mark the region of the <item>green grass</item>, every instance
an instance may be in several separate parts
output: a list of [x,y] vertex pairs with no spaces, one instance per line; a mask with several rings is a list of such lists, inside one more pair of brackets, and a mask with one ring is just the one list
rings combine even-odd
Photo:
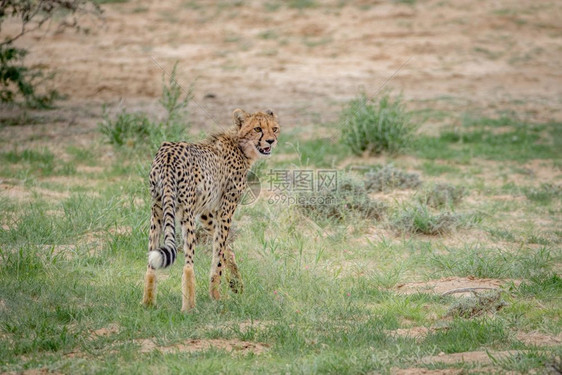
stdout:
[[528,249],[520,249],[516,252],[503,251],[499,249],[489,249],[476,246],[458,248],[448,250],[446,254],[435,254],[429,260],[434,270],[433,276],[472,276],[480,278],[513,278],[515,279],[536,277],[549,271],[552,263],[554,259],[560,259],[561,254],[560,251],[543,247],[537,251],[533,251]]
[[462,126],[458,129],[444,131],[438,137],[428,136],[421,136],[416,139],[412,148],[417,156],[431,160],[440,159],[466,163],[475,158],[499,161],[513,160],[522,163],[532,159],[547,159],[560,160],[562,156],[562,139],[560,135],[562,130],[562,124],[553,122],[547,123],[530,123],[507,116],[496,118],[479,118],[465,117]]
[[369,98],[363,93],[359,97],[349,102],[341,113],[339,123],[341,131],[341,142],[348,146],[355,155],[369,154],[376,155],[382,152],[388,152],[392,154],[400,153],[410,146],[413,140],[415,127],[400,97],[392,98],[387,94],[377,98]]
[[[139,130],[131,133],[137,144],[111,144],[115,156],[107,163],[107,147],[94,140],[91,146],[66,145],[62,150],[21,146],[0,152],[2,186],[0,207],[0,372],[20,372],[30,369],[68,373],[339,373],[390,373],[392,368],[420,367],[424,357],[469,351],[525,350],[514,356],[495,356],[493,371],[541,372],[559,353],[559,347],[532,347],[521,342],[515,333],[535,331],[558,335],[562,285],[558,272],[562,259],[556,226],[561,216],[557,180],[532,186],[507,183],[497,176],[483,182],[456,164],[463,159],[444,157],[396,160],[401,169],[421,171],[413,176],[393,167],[382,189],[369,189],[370,173],[384,169],[370,158],[354,157],[347,146],[328,137],[335,131],[332,125],[314,125],[284,132],[273,157],[253,168],[263,182],[272,169],[313,170],[337,169],[341,182],[331,196],[340,200],[333,206],[311,204],[307,207],[268,202],[268,192],[254,204],[239,207],[234,219],[238,232],[233,247],[244,281],[244,294],[235,295],[223,284],[224,299],[217,302],[209,298],[210,245],[198,245],[195,260],[197,307],[191,314],[181,314],[181,254],[177,264],[159,274],[157,307],[148,310],[140,305],[147,250],[150,201],[146,181],[152,155],[148,150],[160,139],[178,134],[168,128],[162,134],[137,137]],[[458,299],[429,292],[406,294],[400,288],[403,283],[452,277],[515,279],[502,288],[501,297],[508,305],[479,316],[448,316]],[[163,349],[197,340],[235,340],[243,346],[264,345],[265,353],[237,350],[233,353],[212,347],[198,351],[173,352]],[[467,122],[463,131],[470,133],[477,129],[512,131],[519,123],[502,120],[501,124]],[[391,331],[411,327],[438,327],[425,336],[416,338],[395,336]],[[482,370],[478,364],[436,362],[422,364],[427,368]],[[181,124],[175,92],[168,92],[169,124]],[[493,158],[496,168],[508,170],[520,156]],[[119,131],[119,116],[107,119],[117,135],[127,139],[127,130]],[[467,144],[443,139],[439,142],[460,152]],[[365,167],[344,172],[336,166],[346,163]],[[142,342],[148,340],[159,348],[142,353]],[[406,187],[395,183],[398,175],[413,183]],[[546,124],[536,142],[543,142],[550,128]],[[488,141],[481,139],[469,144],[485,148]],[[72,186],[65,179],[65,168],[72,171]],[[500,199],[499,194],[523,200]],[[158,123],[146,114],[150,126]],[[322,132],[323,138],[306,136]],[[328,193],[312,191],[314,197]],[[13,197],[21,189],[26,195]],[[100,140],[112,139],[100,133]]]

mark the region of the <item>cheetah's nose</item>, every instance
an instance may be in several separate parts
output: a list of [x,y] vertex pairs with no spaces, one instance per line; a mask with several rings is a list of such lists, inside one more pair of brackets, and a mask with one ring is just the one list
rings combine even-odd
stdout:
[[274,143],[275,140],[273,139],[269,139],[265,141],[271,145],[273,143]]

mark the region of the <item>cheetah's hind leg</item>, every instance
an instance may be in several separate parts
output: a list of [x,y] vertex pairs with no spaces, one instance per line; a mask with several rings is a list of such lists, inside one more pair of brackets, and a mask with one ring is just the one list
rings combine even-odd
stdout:
[[142,303],[144,306],[149,307],[155,306],[156,302],[156,275],[155,270],[148,266],[145,276],[145,283],[143,296]]
[[230,247],[227,247],[226,253],[224,261],[229,272],[226,273],[226,279],[231,289],[235,293],[243,293],[243,282],[237,265],[235,261],[235,257],[233,252]]
[[[149,253],[157,249],[158,247],[162,229],[162,221],[163,213],[161,205],[161,197],[153,192],[153,198],[151,212],[151,218],[149,240],[149,248],[148,246]],[[157,293],[156,288],[157,282],[155,270],[149,265],[146,272],[144,283],[145,281],[142,303],[145,306],[154,306],[156,303],[156,295]]]

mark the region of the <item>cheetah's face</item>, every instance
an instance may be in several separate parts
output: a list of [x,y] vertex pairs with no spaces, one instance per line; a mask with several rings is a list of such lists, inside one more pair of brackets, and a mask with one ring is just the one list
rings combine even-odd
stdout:
[[240,146],[247,157],[253,160],[263,157],[270,157],[273,148],[277,143],[277,139],[280,129],[277,118],[272,111],[268,110],[264,112],[257,112],[250,115],[242,110],[238,109],[233,112],[235,123],[238,128],[240,142]]

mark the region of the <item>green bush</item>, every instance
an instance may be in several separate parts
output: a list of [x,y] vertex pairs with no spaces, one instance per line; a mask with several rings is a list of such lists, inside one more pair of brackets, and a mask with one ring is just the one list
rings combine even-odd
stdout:
[[8,21],[20,31],[13,36],[4,36],[0,42],[0,102],[15,102],[19,97],[23,97],[26,105],[37,108],[43,108],[50,107],[53,101],[59,97],[58,93],[54,90],[48,90],[44,93],[40,93],[36,90],[43,85],[45,80],[51,79],[53,75],[45,76],[40,69],[28,68],[23,65],[23,60],[28,50],[15,47],[13,43],[28,32],[39,29],[46,23],[58,22],[78,31],[82,30],[78,17],[84,14],[89,14],[99,17],[102,12],[97,4],[89,0],[44,0],[40,1],[28,0],[18,0],[16,1],[2,1],[0,8],[0,31],[4,23]]
[[421,181],[418,174],[414,173],[408,173],[395,168],[390,164],[383,167],[366,173],[365,176],[365,187],[370,192],[387,192],[396,189],[408,189],[415,188],[421,185]]
[[366,153],[373,155],[379,154],[384,151],[391,153],[399,153],[409,146],[412,139],[415,128],[411,121],[411,117],[404,107],[400,97],[392,99],[387,95],[382,96],[377,102],[368,98],[364,93],[352,101],[344,108],[339,120],[342,131],[342,140],[355,154],[360,155]]
[[45,94],[38,94],[37,87],[41,82],[53,77],[51,76],[45,76],[40,70],[28,68],[23,65],[23,60],[27,53],[26,50],[14,47],[9,43],[0,46],[0,102],[9,103],[16,101],[18,96],[23,97],[26,105],[35,108],[49,108],[54,100],[59,97],[58,93],[54,90],[50,90]]
[[116,118],[112,119],[104,108],[103,120],[98,125],[98,129],[104,137],[106,142],[119,148],[126,147],[130,149],[144,149],[149,148],[151,152],[158,148],[163,141],[179,141],[187,139],[188,123],[185,119],[186,115],[185,110],[191,98],[191,90],[187,91],[182,99],[182,89],[176,80],[176,67],[175,65],[167,83],[164,79],[162,96],[159,102],[166,111],[166,118],[162,121],[153,121],[145,113],[131,113],[124,111],[118,114]]
[[420,204],[405,207],[399,212],[395,213],[392,219],[392,224],[393,228],[403,233],[409,233],[414,234],[419,233],[429,235],[440,235],[451,231],[466,225],[471,218],[471,215],[460,214],[452,212],[445,211],[433,214],[426,205]]
[[448,207],[452,207],[460,202],[467,194],[467,189],[461,186],[456,186],[446,183],[438,183],[424,189],[418,197],[419,202],[434,208]]
[[296,198],[299,210],[308,216],[318,219],[334,219],[340,221],[352,215],[358,216],[365,219],[381,220],[387,208],[386,204],[374,200],[370,198],[362,184],[348,177],[339,178],[337,189],[333,190],[323,190],[298,194]]

